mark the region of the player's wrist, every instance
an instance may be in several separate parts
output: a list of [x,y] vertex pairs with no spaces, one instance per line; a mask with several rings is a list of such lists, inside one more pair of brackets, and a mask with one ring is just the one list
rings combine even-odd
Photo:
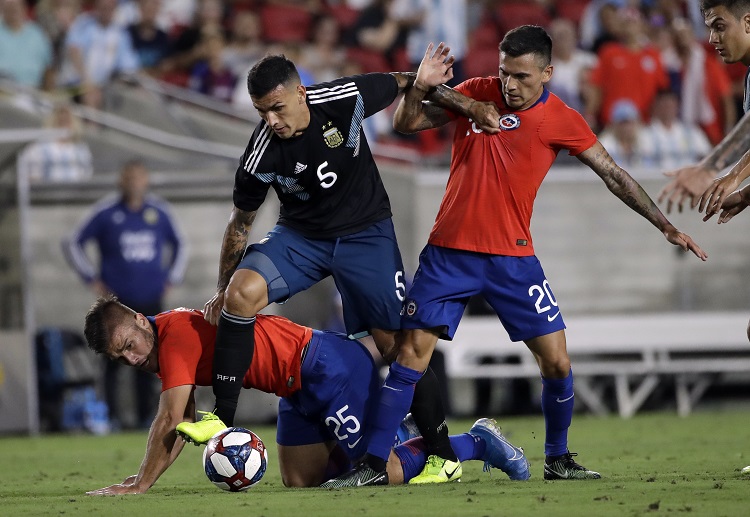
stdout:
[[430,92],[431,88],[422,83],[417,79],[414,83],[413,85],[414,89],[415,89],[425,95],[426,95]]

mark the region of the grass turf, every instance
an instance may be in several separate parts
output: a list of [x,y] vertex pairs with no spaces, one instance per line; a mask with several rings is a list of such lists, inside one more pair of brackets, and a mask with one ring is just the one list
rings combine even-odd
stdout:
[[[140,496],[86,497],[85,491],[113,484],[136,472],[145,451],[145,433],[126,433],[108,436],[69,435],[0,438],[0,514],[11,516],[31,515],[152,516],[287,516],[303,513],[309,516],[466,516],[526,515],[583,516],[676,514],[734,516],[750,514],[750,474],[740,474],[739,469],[750,463],[750,430],[747,411],[699,412],[682,419],[671,413],[642,414],[630,420],[576,416],[570,434],[570,450],[580,452],[579,463],[602,473],[603,479],[595,481],[543,481],[543,418],[497,418],[512,443],[524,447],[532,464],[532,479],[527,482],[511,482],[501,471],[493,470],[491,475],[481,472],[482,462],[465,462],[462,482],[445,485],[387,487],[330,490],[316,489],[285,489],[281,483],[276,460],[275,428],[264,426],[252,426],[269,447],[270,467],[261,483],[244,493],[226,493],[216,488],[205,478],[200,465],[202,449],[188,444],[179,458],[148,493]],[[467,431],[471,421],[452,421],[452,433]]]

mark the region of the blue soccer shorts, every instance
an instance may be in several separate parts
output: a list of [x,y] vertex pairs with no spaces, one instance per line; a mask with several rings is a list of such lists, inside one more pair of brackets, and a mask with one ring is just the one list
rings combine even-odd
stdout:
[[267,281],[269,302],[282,303],[295,294],[305,290],[328,276],[333,276],[336,286],[342,297],[344,321],[348,335],[357,338],[369,334],[370,329],[397,330],[400,325],[400,314],[405,294],[403,265],[394,230],[392,220],[388,218],[352,235],[329,239],[310,239],[285,226],[276,226],[261,241],[250,246],[238,267],[258,272]]
[[362,458],[367,449],[366,422],[377,404],[380,382],[377,369],[370,353],[361,343],[349,339],[343,334],[316,330],[308,346],[308,350],[302,365],[301,377],[302,385],[301,390],[291,396],[280,399],[277,426],[277,443],[286,446],[308,445],[336,440],[352,461]]
[[556,300],[539,262],[535,256],[517,257],[485,254],[428,245],[421,252],[417,273],[404,305],[401,328],[408,329],[441,328],[441,338],[449,340],[453,338],[469,298],[473,295],[482,295],[497,314],[512,341],[521,341],[552,333],[564,329],[565,325]]

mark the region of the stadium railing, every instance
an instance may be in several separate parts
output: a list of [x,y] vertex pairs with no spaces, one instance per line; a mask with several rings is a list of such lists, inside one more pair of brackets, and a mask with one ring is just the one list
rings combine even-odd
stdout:
[[[566,317],[567,349],[571,359],[577,397],[593,414],[604,415],[611,413],[604,394],[608,385],[614,384],[617,410],[621,417],[628,418],[634,415],[659,385],[673,381],[678,415],[684,416],[690,413],[709,387],[729,374],[750,373],[750,347],[746,333],[748,314],[744,312],[671,312],[671,313],[574,316]],[[448,378],[538,379],[540,374],[533,356],[523,343],[512,343],[496,316],[464,317],[452,342],[440,341],[438,346],[445,353]]]

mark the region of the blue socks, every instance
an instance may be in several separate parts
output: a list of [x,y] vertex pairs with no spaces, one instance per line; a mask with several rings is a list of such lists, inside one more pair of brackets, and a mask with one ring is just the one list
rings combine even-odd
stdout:
[[542,377],[542,383],[543,387],[541,399],[541,404],[546,426],[545,451],[546,456],[559,456],[568,452],[567,443],[568,430],[571,425],[574,401],[573,380],[573,374],[571,369],[567,378],[561,379],[549,379]]
[[[428,456],[427,447],[422,437],[418,437],[397,446],[394,450],[400,461],[402,466],[405,484],[423,470]],[[485,453],[486,445],[483,439],[465,432],[464,434],[450,436],[450,443],[459,461],[476,460],[480,460]]]
[[415,385],[422,376],[421,372],[405,367],[394,361],[390,367],[389,374],[380,390],[380,401],[373,416],[370,440],[367,451],[369,455],[386,462],[390,453],[399,425],[408,412],[413,400]]

